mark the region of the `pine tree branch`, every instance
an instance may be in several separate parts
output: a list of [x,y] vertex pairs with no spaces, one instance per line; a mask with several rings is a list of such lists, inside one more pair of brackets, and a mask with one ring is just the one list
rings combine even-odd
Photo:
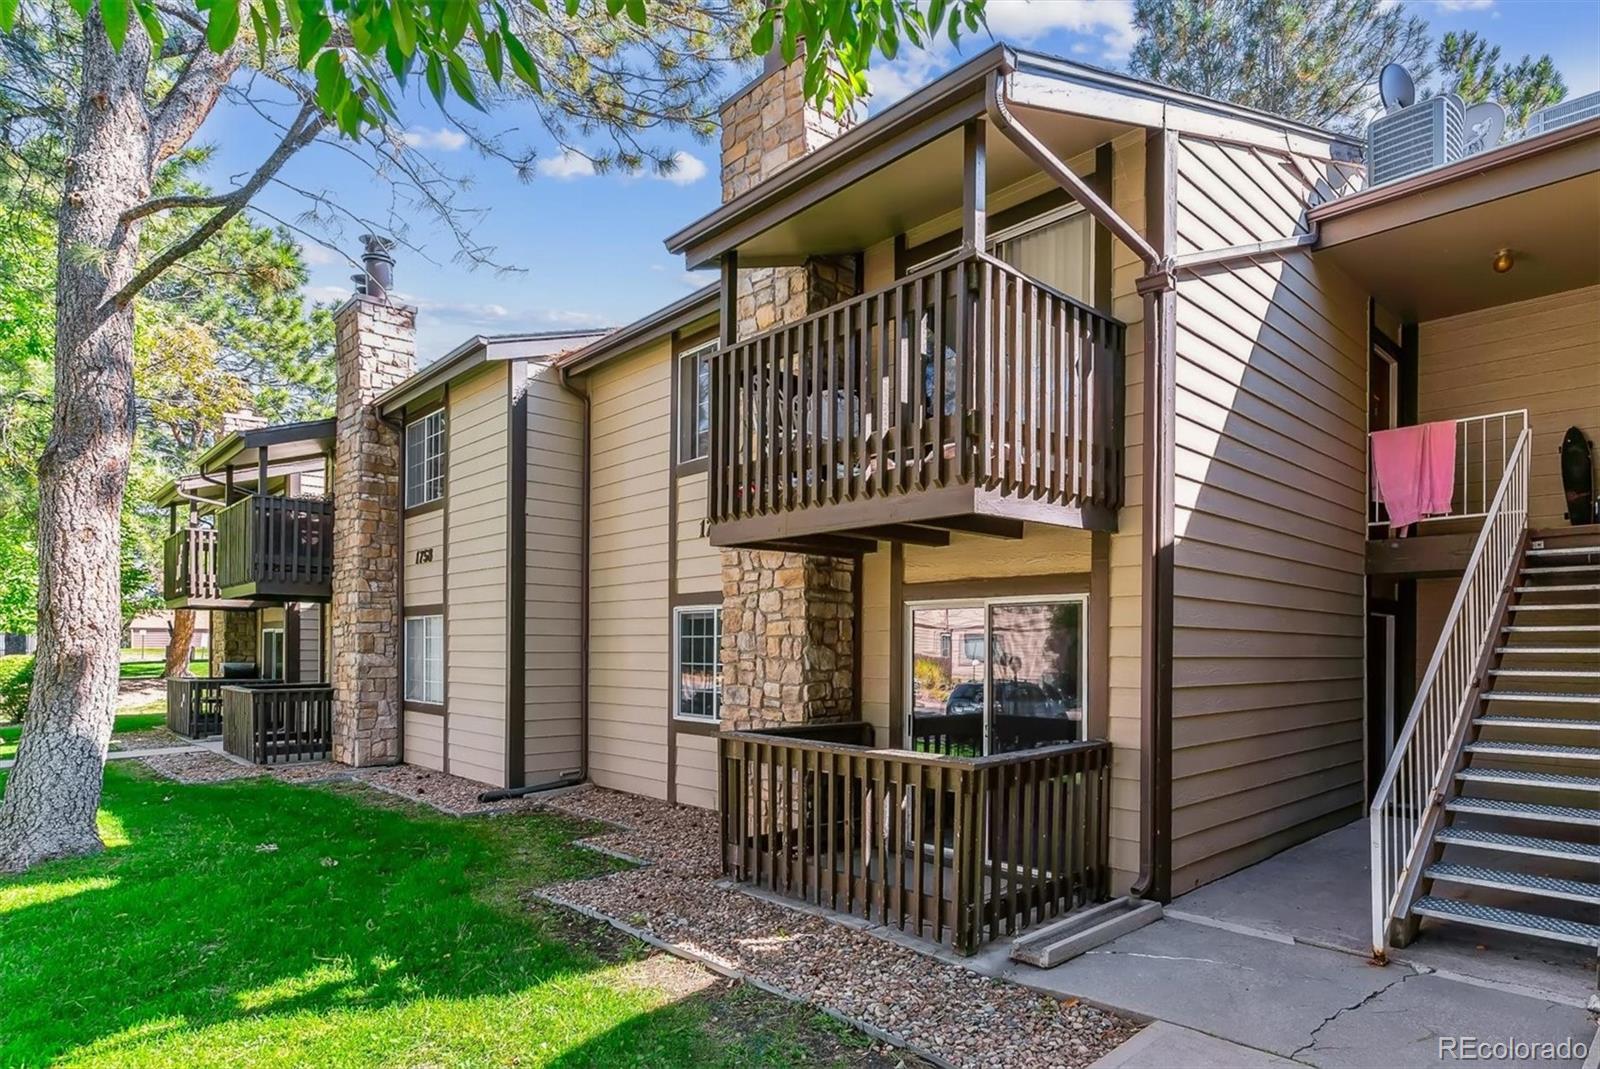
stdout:
[[100,307],[100,314],[105,315],[125,307],[141,290],[174,264],[199,248],[248,205],[257,192],[270,181],[293,155],[315,140],[328,123],[314,101],[303,102],[299,113],[278,145],[244,184],[222,197],[218,210],[185,236],[170,245],[139,270],[130,281],[109,297]]
[[207,117],[239,65],[241,49],[236,45],[219,54],[206,47],[192,52],[169,90],[156,108],[151,121],[150,143],[151,147],[150,165],[152,169],[185,146]]

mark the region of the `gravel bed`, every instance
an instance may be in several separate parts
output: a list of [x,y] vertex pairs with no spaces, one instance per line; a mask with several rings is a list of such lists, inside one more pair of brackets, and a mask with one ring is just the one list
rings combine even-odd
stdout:
[[799,1000],[873,1026],[942,1061],[962,1067],[1035,1066],[1079,1067],[1088,1065],[1139,1031],[1139,1024],[1072,1000],[1060,1001],[1007,982],[994,980],[883,938],[717,884],[717,814],[592,788],[548,802],[551,810],[622,825],[625,830],[588,840],[602,848],[649,860],[652,866],[544,888],[543,897],[605,916],[753,978]]
[[456,776],[411,765],[402,765],[357,769],[351,774],[353,779],[394,795],[429,806],[451,815],[475,815],[534,811],[542,807],[546,801],[535,795],[485,804],[478,801],[478,794],[488,789],[483,784]]

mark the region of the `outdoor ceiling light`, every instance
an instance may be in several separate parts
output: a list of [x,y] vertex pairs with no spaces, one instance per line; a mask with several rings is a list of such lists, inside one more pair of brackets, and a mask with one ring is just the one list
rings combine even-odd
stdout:
[[1492,262],[1493,269],[1496,273],[1505,274],[1513,268],[1515,262],[1512,251],[1508,248],[1502,248],[1496,254]]

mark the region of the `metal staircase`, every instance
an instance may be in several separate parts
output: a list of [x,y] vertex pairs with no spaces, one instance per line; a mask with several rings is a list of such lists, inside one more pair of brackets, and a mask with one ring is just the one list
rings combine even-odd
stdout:
[[1443,810],[1426,851],[1407,913],[1399,913],[1391,940],[1402,945],[1415,935],[1422,917],[1600,948],[1600,639],[1600,528],[1530,533],[1492,642],[1451,776],[1442,789]]

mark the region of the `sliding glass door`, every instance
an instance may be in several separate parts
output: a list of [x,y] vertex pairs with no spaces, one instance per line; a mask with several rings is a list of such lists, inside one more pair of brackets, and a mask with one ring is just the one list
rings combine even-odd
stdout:
[[1086,596],[1080,595],[1053,596],[918,602],[907,605],[907,683],[906,736],[912,749],[961,756],[1003,753],[1081,739],[1086,687]]

